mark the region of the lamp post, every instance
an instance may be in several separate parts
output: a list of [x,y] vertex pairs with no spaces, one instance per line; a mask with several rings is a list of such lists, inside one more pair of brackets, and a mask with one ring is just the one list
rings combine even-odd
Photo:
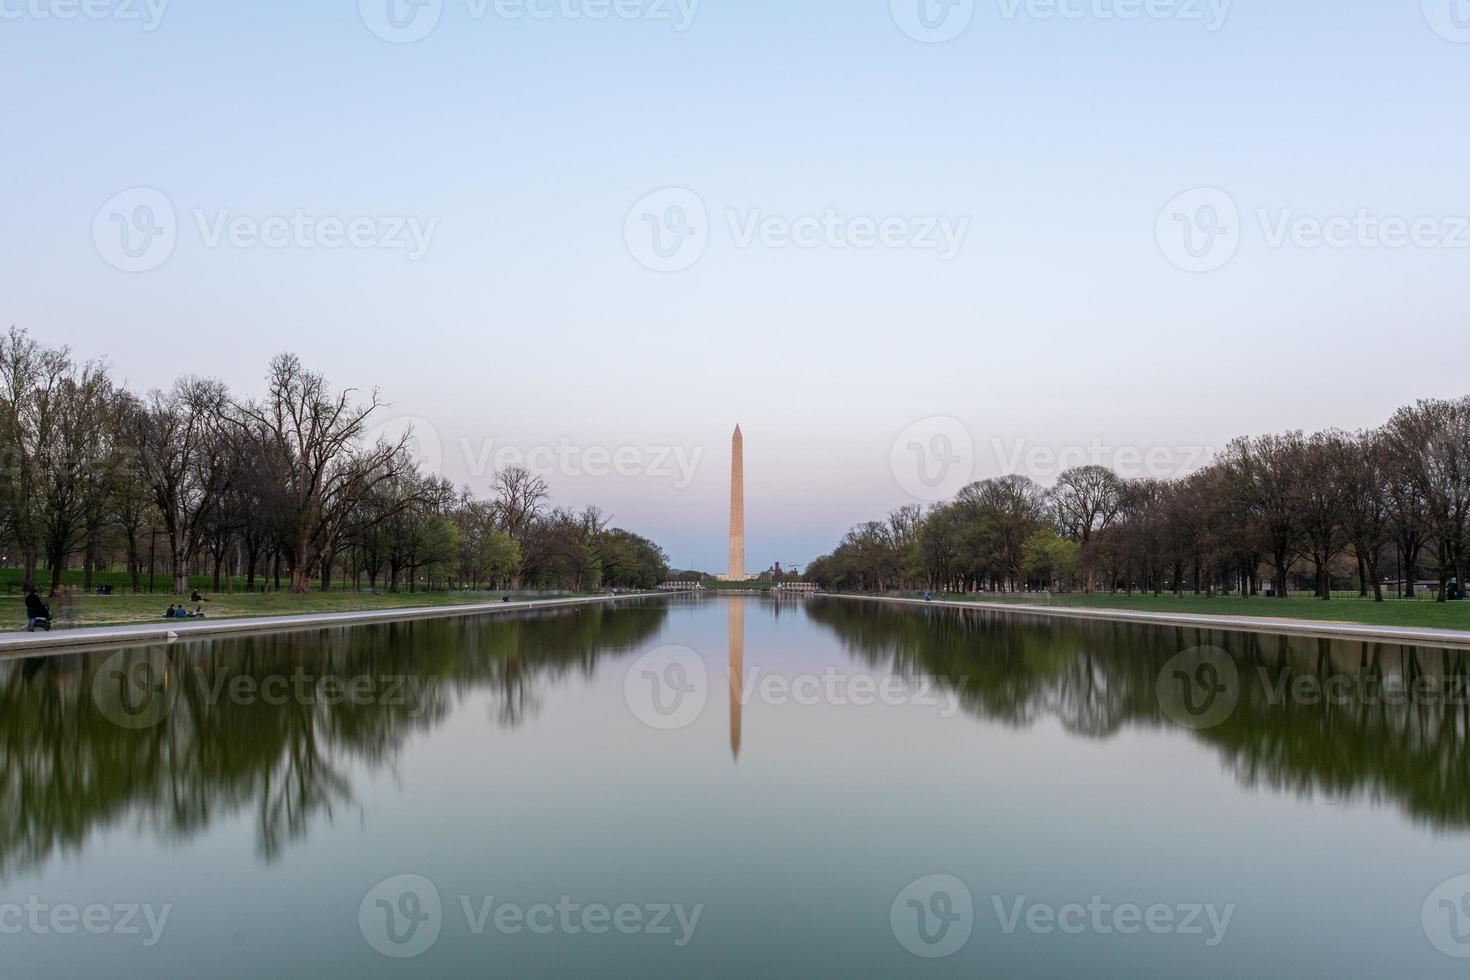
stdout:
[[156,528],[150,530],[149,573],[148,593],[152,594],[154,590],[154,578],[156,538],[161,532]]

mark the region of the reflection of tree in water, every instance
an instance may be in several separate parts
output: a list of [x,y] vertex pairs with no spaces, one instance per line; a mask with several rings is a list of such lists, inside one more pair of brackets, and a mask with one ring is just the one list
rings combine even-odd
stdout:
[[[353,765],[376,769],[389,765],[408,736],[442,722],[458,699],[485,687],[501,695],[500,724],[518,725],[535,703],[535,689],[577,670],[591,674],[600,656],[636,646],[657,632],[667,611],[658,603],[535,611],[509,616],[432,620],[307,633],[261,635],[127,651],[127,658],[150,658],[173,697],[165,720],[137,730],[117,726],[92,697],[96,676],[120,662],[107,653],[0,662],[0,877],[43,863],[55,852],[76,852],[94,831],[128,821],[175,839],[186,839],[232,813],[254,810],[261,857],[275,859],[287,843],[306,834],[310,820],[353,805],[349,771]],[[387,693],[384,679],[411,679],[396,698],[335,699],[295,696],[296,687],[285,687],[283,697],[230,697],[232,678],[379,678],[376,692]]]
[[[960,704],[973,715],[1020,727],[1054,716],[1073,734],[1104,738],[1129,725],[1173,727],[1158,698],[1158,676],[1170,659],[1196,646],[1216,646],[1228,652],[1238,669],[1240,702],[1225,723],[1189,734],[1215,747],[1226,765],[1244,784],[1335,800],[1357,797],[1396,804],[1416,820],[1444,830],[1470,829],[1470,706],[1465,695],[1470,676],[1470,654],[1457,651],[1078,620],[1038,620],[976,610],[914,609],[822,599],[807,606],[811,619],[832,629],[852,655],[874,669],[904,675],[929,674],[959,690]],[[1401,679],[1403,684],[1429,683],[1440,695],[1391,703],[1382,696],[1359,696]],[[1311,697],[1311,690],[1327,691],[1329,683],[1340,685],[1337,697]],[[1293,696],[1293,685],[1301,685],[1307,696]]]

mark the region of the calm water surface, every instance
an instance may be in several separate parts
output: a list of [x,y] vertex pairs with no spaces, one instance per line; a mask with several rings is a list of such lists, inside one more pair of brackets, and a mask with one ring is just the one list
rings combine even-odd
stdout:
[[1464,653],[1100,623],[1064,623],[823,599],[793,602],[752,597],[654,600],[627,605],[220,640],[0,664],[0,963],[10,976],[270,977],[592,973],[630,976],[783,975],[1462,977],[1469,974],[1469,912],[1470,814]]

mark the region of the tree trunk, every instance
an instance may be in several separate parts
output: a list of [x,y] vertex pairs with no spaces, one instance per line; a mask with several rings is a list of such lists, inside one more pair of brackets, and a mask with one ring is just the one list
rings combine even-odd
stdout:
[[1447,602],[1447,586],[1448,572],[1447,550],[1445,544],[1441,542],[1438,548],[1438,556],[1439,560],[1437,572],[1438,582],[1438,593],[1436,601],[1441,604]]
[[53,554],[49,559],[51,570],[51,583],[49,591],[50,595],[54,596],[60,594],[63,559],[60,555]]
[[173,564],[172,570],[173,576],[173,593],[181,595],[188,591],[187,572],[187,547],[181,521],[175,521],[175,529],[169,536],[170,552]]
[[141,590],[140,580],[141,564],[136,535],[130,528],[126,535],[126,544],[128,571],[131,580],[132,592],[137,595]]

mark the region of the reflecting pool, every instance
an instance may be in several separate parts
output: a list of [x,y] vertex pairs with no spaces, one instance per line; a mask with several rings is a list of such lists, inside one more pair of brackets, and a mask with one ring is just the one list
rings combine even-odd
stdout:
[[261,977],[591,973],[628,976],[783,975],[1462,977],[1470,970],[1470,772],[1467,652],[885,605],[823,597],[796,601],[754,597],[683,598],[206,641],[0,662],[0,960],[13,976]]

